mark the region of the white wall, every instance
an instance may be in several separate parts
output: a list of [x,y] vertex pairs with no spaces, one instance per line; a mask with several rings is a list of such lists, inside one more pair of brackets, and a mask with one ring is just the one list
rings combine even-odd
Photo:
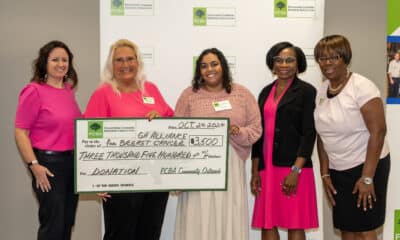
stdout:
[[[72,0],[67,1],[55,0],[25,1],[10,1],[0,0],[0,69],[2,86],[0,90],[0,132],[1,166],[0,182],[3,186],[0,201],[0,239],[9,240],[35,239],[38,225],[37,204],[31,189],[31,178],[17,151],[14,141],[13,133],[15,109],[19,92],[24,85],[28,83],[31,76],[31,64],[41,46],[51,40],[56,39],[64,41],[71,49],[75,56],[75,64],[79,78],[79,85],[77,99],[81,108],[85,107],[92,90],[96,85],[99,78],[99,16],[98,12],[99,4],[97,0],[84,1]],[[74,239],[100,239],[100,217],[99,204],[90,197],[82,196],[79,204]]]

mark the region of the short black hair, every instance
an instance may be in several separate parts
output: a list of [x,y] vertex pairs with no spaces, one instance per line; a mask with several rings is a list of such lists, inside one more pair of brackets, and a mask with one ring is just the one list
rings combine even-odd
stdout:
[[307,67],[307,63],[305,55],[301,48],[298,47],[289,42],[279,42],[271,47],[267,53],[266,58],[266,63],[268,67],[272,72],[273,68],[274,62],[274,57],[278,56],[281,51],[288,48],[292,48],[294,50],[296,57],[298,72],[298,73],[302,73],[306,71]]

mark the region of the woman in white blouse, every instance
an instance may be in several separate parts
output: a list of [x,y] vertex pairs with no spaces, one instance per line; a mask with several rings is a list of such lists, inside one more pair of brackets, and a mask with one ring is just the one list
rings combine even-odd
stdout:
[[333,226],[341,231],[342,240],[377,240],[377,235],[375,230],[384,223],[385,215],[387,184],[390,167],[390,158],[388,145],[385,139],[386,127],[383,105],[379,91],[372,81],[356,73],[351,72],[348,68],[352,55],[350,44],[344,36],[338,35],[332,35],[323,38],[318,42],[314,50],[314,56],[320,67],[322,73],[327,80],[323,82],[317,94],[314,116],[317,133],[317,143],[321,173],[325,191],[333,207]]

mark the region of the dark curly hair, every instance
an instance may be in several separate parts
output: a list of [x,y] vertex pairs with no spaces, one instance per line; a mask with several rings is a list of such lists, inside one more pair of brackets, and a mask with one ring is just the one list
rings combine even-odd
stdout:
[[299,47],[295,46],[289,42],[280,42],[271,47],[266,56],[266,63],[268,67],[272,72],[273,68],[274,62],[274,57],[278,56],[281,51],[287,48],[291,48],[294,50],[296,57],[298,72],[298,73],[302,73],[306,71],[307,65],[307,63],[305,55],[303,51]]
[[192,81],[192,85],[193,91],[195,91],[199,90],[202,85],[204,85],[204,81],[201,76],[201,63],[203,59],[204,56],[210,53],[216,55],[221,64],[222,70],[223,86],[226,92],[230,94],[232,87],[232,79],[230,70],[226,59],[222,52],[216,48],[210,48],[202,51],[196,62],[195,73]]
[[38,57],[33,61],[33,76],[30,82],[35,82],[42,83],[46,82],[47,67],[48,59],[49,55],[53,49],[58,48],[62,48],[67,52],[69,61],[69,65],[68,70],[66,76],[63,81],[72,81],[72,88],[76,87],[78,83],[78,77],[73,65],[73,55],[66,44],[60,41],[54,40],[44,45],[39,51]]

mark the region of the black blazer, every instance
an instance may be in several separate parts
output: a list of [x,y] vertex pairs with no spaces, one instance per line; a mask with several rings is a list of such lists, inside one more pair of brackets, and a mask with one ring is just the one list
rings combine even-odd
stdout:
[[[314,124],[313,114],[315,106],[316,89],[311,85],[301,80],[296,77],[291,85],[279,102],[276,115],[275,124],[275,129],[273,147],[273,165],[278,166],[292,166],[298,156],[306,158],[305,167],[312,167],[311,157],[315,141],[316,134]],[[253,146],[252,149],[252,157],[257,157],[260,159],[258,169],[261,170],[265,168],[264,163],[263,149],[264,139],[264,130],[261,137]],[[258,101],[261,113],[263,129],[265,128],[264,107],[266,101],[275,82],[264,87],[259,96]]]

